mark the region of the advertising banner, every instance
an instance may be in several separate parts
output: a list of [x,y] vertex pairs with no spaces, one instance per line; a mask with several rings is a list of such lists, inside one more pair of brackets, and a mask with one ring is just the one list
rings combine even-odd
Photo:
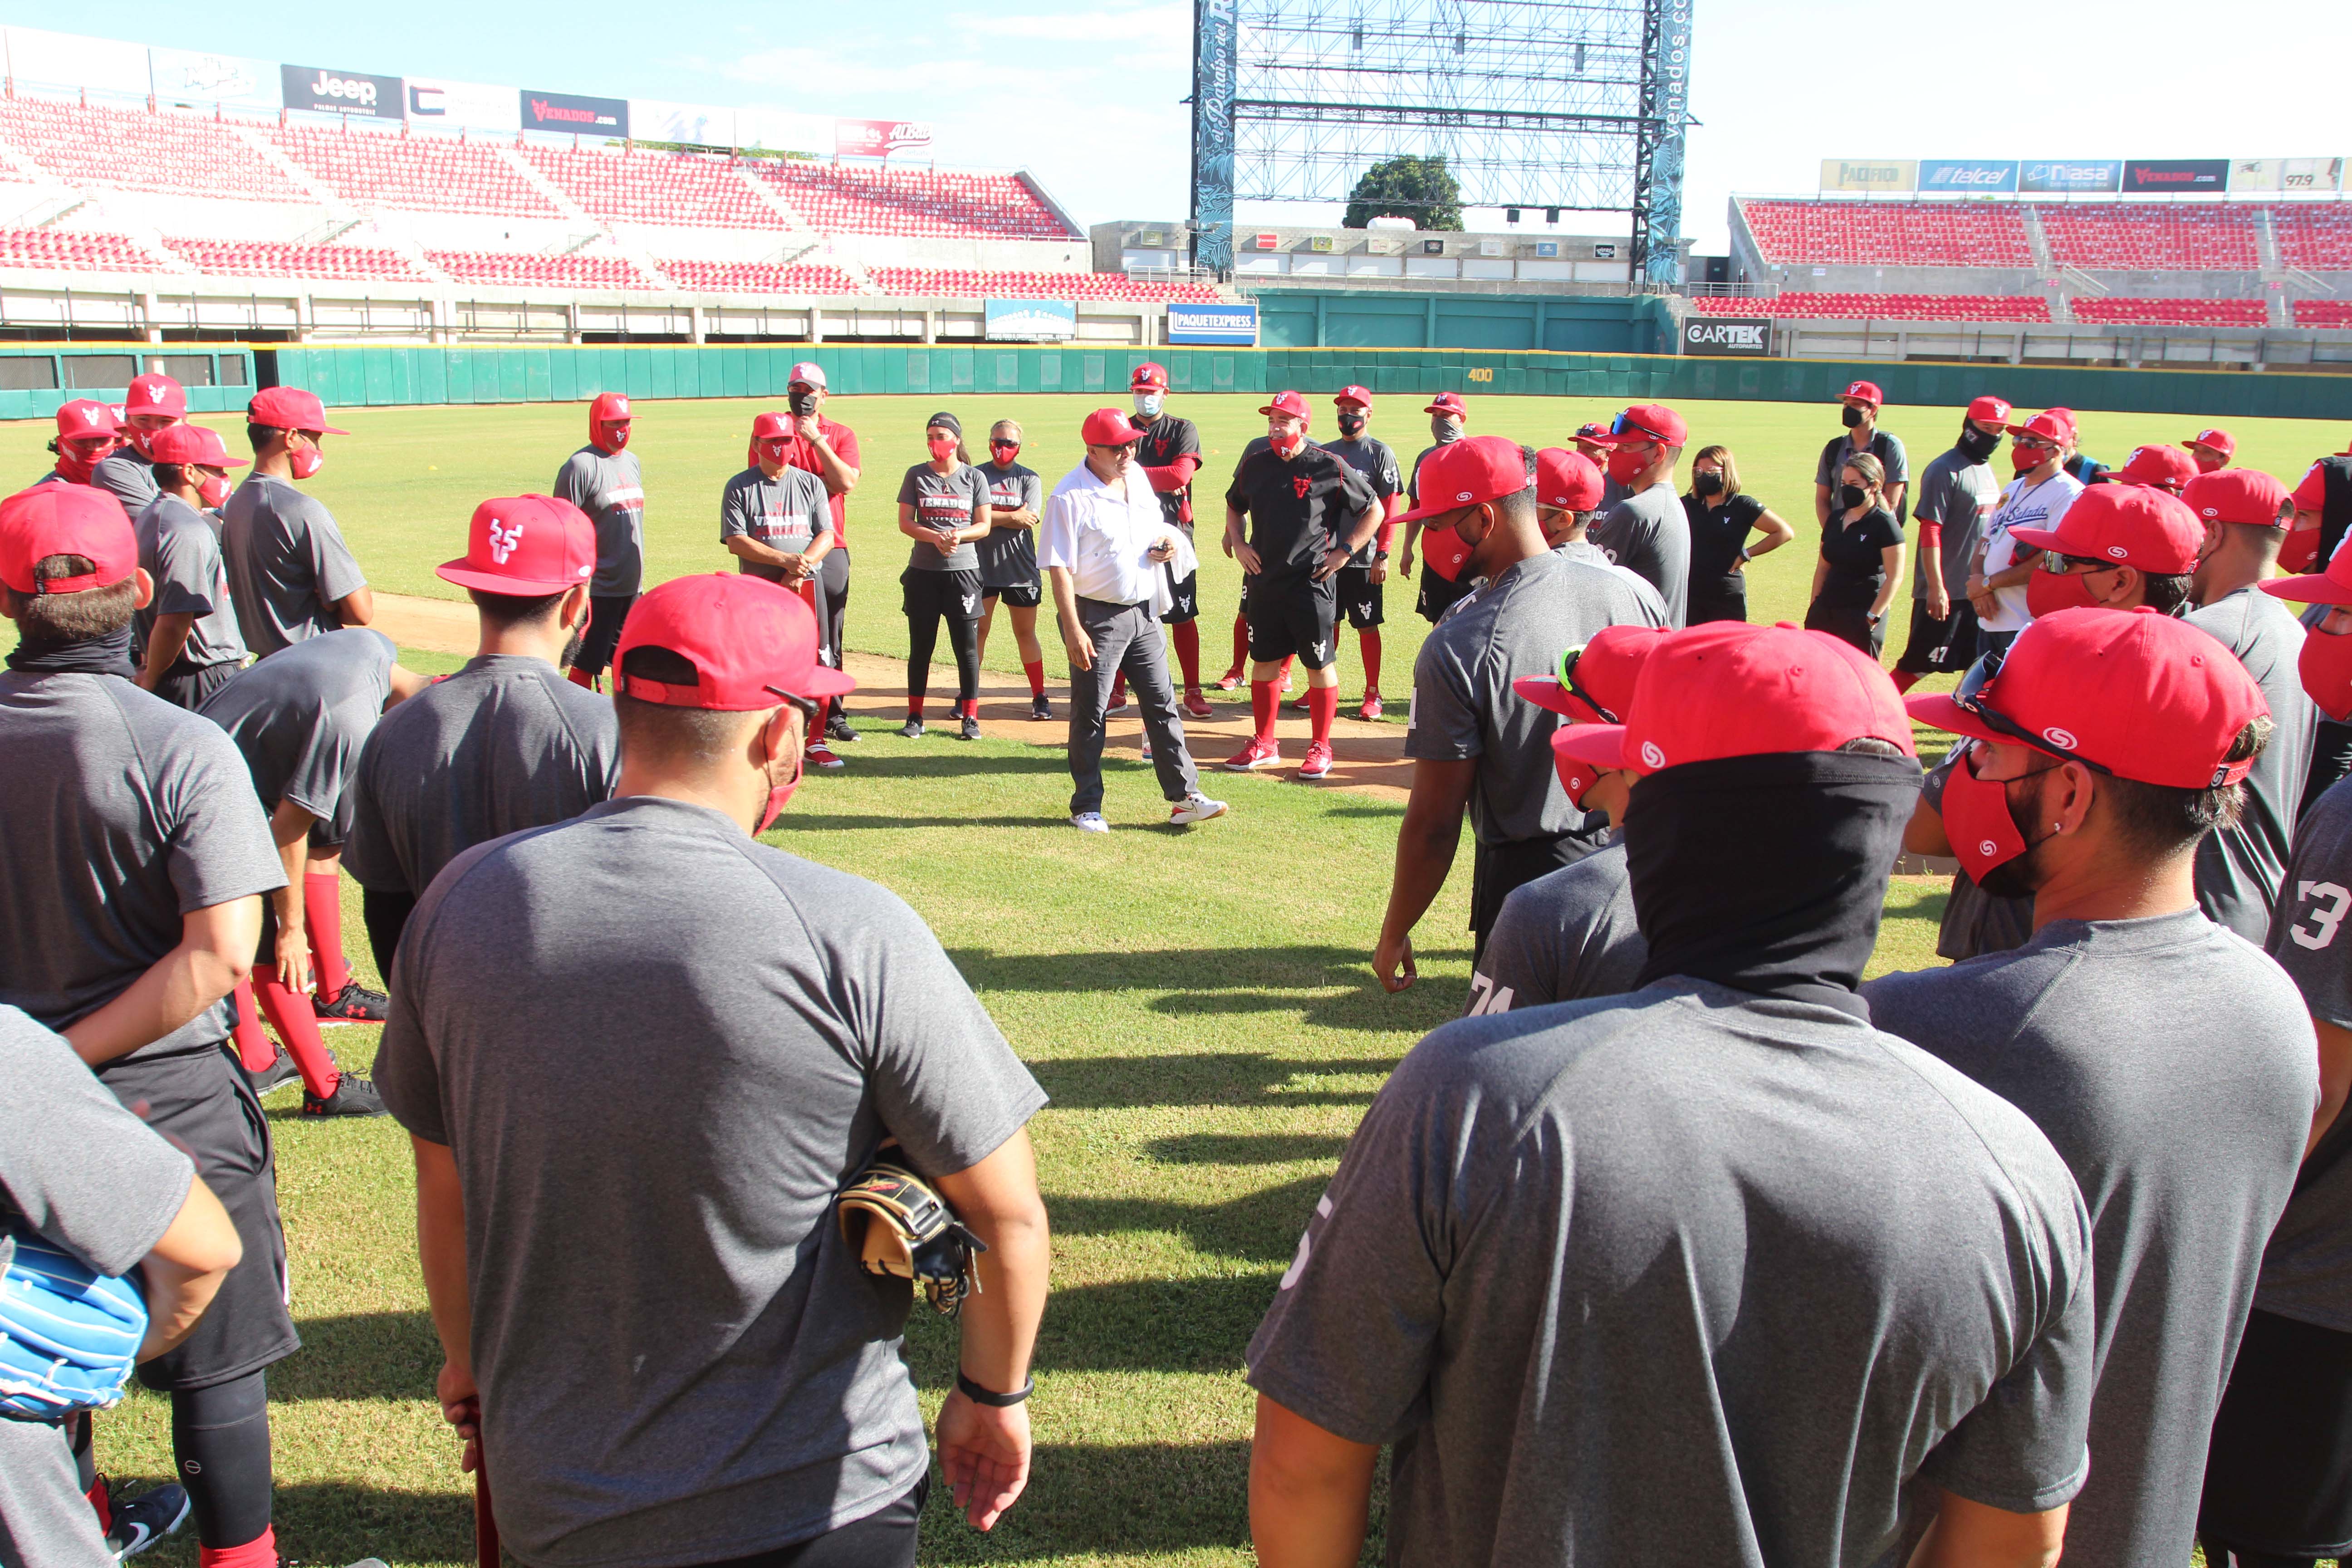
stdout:
[[2125,195],[2166,194],[2183,192],[2220,193],[2227,189],[2230,165],[2228,159],[2204,159],[2200,160],[2126,160],[2124,165],[2121,190]]
[[835,121],[835,152],[837,156],[887,158],[891,153],[903,149],[929,149],[933,140],[933,129],[929,123],[898,121],[839,119]]
[[520,124],[523,130],[562,132],[620,139],[630,135],[629,107],[626,100],[522,89],[520,95]]
[[150,51],[154,92],[160,104],[225,104],[269,109],[281,107],[280,79],[278,64],[238,57],[156,48]]
[[2021,166],[2018,191],[2028,194],[2113,194],[2120,188],[2123,164],[2117,160],[2027,160]]
[[1911,193],[1916,188],[1919,163],[1915,160],[1857,161],[1823,159],[1821,165],[1820,190],[1895,193]]
[[284,108],[292,110],[399,120],[403,114],[404,99],[402,79],[287,64],[279,67]]
[[8,74],[19,87],[28,83],[86,89],[94,93],[143,98],[153,89],[147,48],[142,45],[13,26],[4,30]]
[[1770,353],[1772,321],[1768,318],[1740,318],[1695,315],[1685,319],[1683,326],[1682,351],[1686,355],[1726,356],[1765,356]]
[[830,119],[769,109],[740,109],[734,111],[734,146],[748,149],[802,152],[818,157],[834,131]]
[[509,86],[462,82],[440,79],[405,79],[406,117],[415,125],[426,128],[475,129],[512,133],[520,129],[517,89]]
[[1258,309],[1255,303],[1229,304],[1186,304],[1171,302],[1167,307],[1168,335],[1171,344],[1255,346],[1258,329]]
[[2229,189],[2233,192],[2336,192],[2341,189],[2343,162],[2342,158],[2271,158],[2234,160],[2230,166]]
[[2014,161],[1924,159],[1918,163],[1917,189],[1922,194],[1952,193],[2007,194],[2018,191],[2019,163]]
[[632,99],[628,104],[631,133],[635,139],[717,147],[737,147],[734,110],[720,107]]
[[1076,335],[1076,309],[1073,301],[1037,300],[988,300],[984,301],[984,334],[987,340],[1003,342],[1043,342],[1069,340]]

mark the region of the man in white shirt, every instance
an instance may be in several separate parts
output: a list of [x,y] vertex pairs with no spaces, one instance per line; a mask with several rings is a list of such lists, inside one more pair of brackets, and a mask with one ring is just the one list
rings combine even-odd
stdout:
[[2032,618],[2028,589],[2039,552],[2013,539],[2014,530],[2053,531],[2084,486],[2062,467],[2077,442],[2076,427],[2069,411],[2050,408],[2021,425],[2009,425],[2015,476],[1986,526],[1977,562],[1968,583],[1968,596],[1976,612],[1986,652],[2002,652]]
[[1192,825],[1223,814],[1228,806],[1200,793],[1197,770],[1187,748],[1155,616],[1171,598],[1169,563],[1180,581],[1195,569],[1188,542],[1166,520],[1150,480],[1133,459],[1141,432],[1118,409],[1089,414],[1082,427],[1087,458],[1058,483],[1046,501],[1039,531],[1039,559],[1050,584],[1072,669],[1068,757],[1074,782],[1070,822],[1080,830],[1107,833],[1101,758],[1105,737],[1105,702],[1114,679],[1123,674],[1141,707],[1152,761],[1174,824]]

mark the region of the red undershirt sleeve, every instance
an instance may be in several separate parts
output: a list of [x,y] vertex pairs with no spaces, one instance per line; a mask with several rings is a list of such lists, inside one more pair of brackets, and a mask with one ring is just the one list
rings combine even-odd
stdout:
[[1181,489],[1188,484],[1200,466],[1197,455],[1183,455],[1165,467],[1145,467],[1143,471],[1156,492],[1173,492]]

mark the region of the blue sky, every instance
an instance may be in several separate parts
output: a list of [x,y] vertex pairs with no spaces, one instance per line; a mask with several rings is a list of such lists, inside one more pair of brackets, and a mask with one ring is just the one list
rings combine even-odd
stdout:
[[[0,21],[381,74],[444,76],[562,91],[934,122],[942,163],[1032,168],[1081,222],[1181,216],[1187,209],[1190,0],[959,0],[923,8],[894,4],[744,7],[702,0],[497,7],[444,0],[409,0],[399,7],[284,9],[208,4],[100,13],[83,26],[21,4],[0,4]],[[2352,129],[2319,69],[2347,58],[2352,10],[2298,0],[2245,11],[2182,0],[2077,0],[2000,9],[1838,0],[1697,0],[1686,228],[1707,252],[1722,249],[1727,193],[1810,190],[1822,157],[2237,157],[2352,154]]]

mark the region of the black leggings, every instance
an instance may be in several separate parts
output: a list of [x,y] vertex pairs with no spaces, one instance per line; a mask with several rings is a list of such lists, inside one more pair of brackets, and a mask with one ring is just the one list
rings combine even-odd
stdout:
[[602,596],[591,595],[589,621],[572,667],[588,676],[600,676],[611,662],[623,632],[625,621],[637,595]]
[[171,1394],[173,1451],[181,1482],[191,1496],[200,1544],[216,1550],[247,1544],[271,1527],[273,1485],[265,1373],[258,1371],[200,1389],[175,1390]]
[[910,568],[901,575],[905,610],[910,629],[907,689],[911,700],[927,694],[929,664],[935,650],[940,620],[945,617],[958,673],[960,703],[976,701],[980,672],[979,642],[981,589],[977,571],[935,572]]
[[913,1568],[916,1559],[919,1519],[930,1485],[928,1472],[913,1489],[872,1514],[819,1536],[772,1551],[714,1564],[707,1568]]

